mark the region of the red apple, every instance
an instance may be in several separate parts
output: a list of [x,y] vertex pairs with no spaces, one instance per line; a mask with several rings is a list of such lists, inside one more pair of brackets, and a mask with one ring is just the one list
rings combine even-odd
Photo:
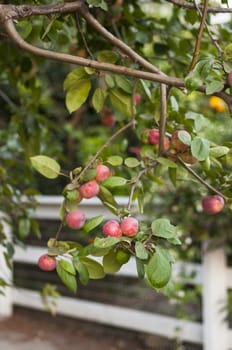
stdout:
[[46,271],[51,271],[55,270],[56,266],[56,260],[55,258],[50,256],[46,254],[45,254],[41,256],[40,257],[38,261],[38,265],[41,270]]
[[120,225],[117,221],[113,220],[109,220],[109,221],[105,223],[103,227],[103,231],[104,235],[109,236],[116,237],[120,237],[122,235],[122,231]]
[[134,97],[134,101],[136,105],[140,103],[141,99],[141,95],[139,94],[135,94]]
[[128,218],[124,218],[121,223],[121,229],[123,234],[127,236],[131,237],[135,236],[138,232],[139,228],[139,223],[137,219],[132,217],[126,217]]
[[232,70],[228,75],[227,80],[228,80],[228,84],[231,88],[232,86]]
[[112,110],[106,107],[103,107],[101,111],[101,121],[102,125],[109,127],[115,126],[114,125],[116,121],[113,113]]
[[95,181],[97,180],[91,180],[80,186],[79,190],[82,197],[88,199],[93,197],[97,195],[99,195],[98,194],[100,190],[99,184]]
[[160,134],[158,129],[150,129],[148,133],[148,140],[150,144],[159,144],[159,142]]
[[111,173],[110,169],[106,166],[102,164],[99,164],[96,168],[96,180],[97,182],[101,182],[105,180],[109,177],[110,177]]
[[186,144],[181,141],[179,137],[180,133],[188,139],[191,139],[191,137],[189,133],[185,130],[176,130],[172,135],[171,141],[173,146],[177,151],[184,152],[189,148],[189,145]]
[[164,138],[164,150],[168,150],[169,148],[169,139],[166,135]]
[[66,222],[69,227],[73,229],[79,229],[83,227],[85,223],[86,219],[85,214],[80,210],[73,210],[69,212],[66,217]]
[[203,198],[202,203],[202,207],[204,212],[208,214],[216,214],[220,212],[224,207],[225,203],[223,197],[222,197],[219,195],[212,195],[214,196],[210,196]]

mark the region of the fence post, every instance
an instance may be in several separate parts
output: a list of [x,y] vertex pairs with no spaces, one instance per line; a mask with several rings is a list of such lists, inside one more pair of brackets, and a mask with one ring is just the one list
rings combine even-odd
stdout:
[[[0,294],[0,318],[4,317],[8,317],[12,315],[13,310],[12,297],[12,288],[10,287],[6,287],[2,290],[4,290],[4,295]],[[6,264],[4,256],[5,249],[0,243],[0,278],[4,279],[8,284],[12,284],[13,279],[13,275],[12,270],[9,269]],[[0,215],[0,220],[2,221],[4,232],[8,240],[12,239],[11,238],[11,229],[4,219],[4,217],[1,212]]]
[[203,289],[202,293],[203,301],[203,350],[228,350],[227,335],[228,329],[227,324],[224,320],[225,315],[222,309],[226,302],[227,298],[227,267],[226,256],[224,248],[222,247],[210,250],[206,249],[206,244],[203,249],[203,264],[202,268],[203,272]]

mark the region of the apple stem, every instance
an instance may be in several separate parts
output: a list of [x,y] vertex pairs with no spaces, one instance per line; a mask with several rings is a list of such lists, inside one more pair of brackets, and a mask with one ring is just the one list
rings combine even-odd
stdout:
[[105,148],[107,148],[116,137],[124,131],[130,127],[133,126],[134,122],[134,119],[131,120],[121,128],[116,131],[98,150],[94,156],[93,156],[80,173],[76,178],[75,181],[77,183],[83,175],[93,164]]
[[183,167],[202,184],[213,192],[217,194],[222,197],[225,201],[227,201],[227,197],[225,196],[219,191],[214,187],[208,183],[203,179],[191,168],[186,165],[181,158],[177,156],[177,158],[182,167]]
[[55,237],[55,242],[57,242],[59,238],[59,236],[61,232],[64,225],[64,221],[62,221],[59,226]]

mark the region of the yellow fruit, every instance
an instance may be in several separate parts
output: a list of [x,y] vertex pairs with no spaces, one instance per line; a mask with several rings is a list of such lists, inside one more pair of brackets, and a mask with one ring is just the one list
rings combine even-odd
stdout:
[[221,112],[225,111],[226,107],[226,105],[224,101],[220,98],[216,96],[211,96],[209,100],[209,104],[212,108],[218,112]]

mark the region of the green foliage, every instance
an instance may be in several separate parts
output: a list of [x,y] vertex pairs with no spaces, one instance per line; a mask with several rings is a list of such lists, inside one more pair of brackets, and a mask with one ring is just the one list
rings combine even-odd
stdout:
[[[91,64],[77,68],[64,62],[56,63],[19,50],[3,35],[0,45],[1,54],[0,91],[1,122],[0,141],[0,209],[8,215],[7,221],[14,227],[14,241],[27,238],[32,231],[38,238],[40,234],[38,224],[29,215],[36,204],[33,196],[39,192],[62,194],[64,198],[60,211],[61,229],[65,223],[65,216],[69,211],[77,208],[80,200],[79,189],[81,185],[96,178],[96,166],[101,163],[110,167],[111,176],[99,183],[100,190],[97,196],[105,207],[116,216],[119,223],[127,216],[143,217],[139,224],[139,232],[134,236],[106,237],[102,235],[103,216],[97,213],[86,221],[79,234],[90,240],[85,247],[78,242],[62,241],[59,236],[48,239],[48,254],[57,259],[57,274],[65,285],[73,292],[77,291],[78,279],[85,286],[90,279],[104,278],[105,274],[117,272],[132,256],[136,259],[138,279],[146,278],[153,289],[160,289],[167,285],[171,276],[172,264],[171,251],[178,245],[179,255],[198,254],[185,243],[186,235],[190,235],[193,243],[219,235],[227,240],[226,229],[216,232],[216,228],[229,227],[232,195],[231,188],[232,142],[230,133],[231,125],[226,104],[210,105],[210,95],[224,96],[231,104],[231,84],[227,75],[232,71],[231,58],[231,23],[215,27],[213,34],[221,48],[219,53],[205,30],[201,40],[200,54],[193,69],[189,69],[195,48],[199,18],[197,13],[158,2],[125,1],[119,5],[112,1],[88,0],[87,5],[95,19],[111,33],[115,33],[123,45],[119,47],[116,41],[108,40],[83,20],[77,25],[72,14],[26,17],[17,21],[17,29],[20,35],[30,43],[48,50],[95,60],[105,65],[106,70],[93,69]],[[159,82],[132,77],[128,72],[128,68],[149,72],[149,66],[144,67],[135,57],[128,54],[132,51],[142,57],[167,77],[177,77],[184,81],[186,89],[179,89],[169,83],[167,106],[162,105]],[[226,210],[215,218],[205,216],[200,205],[202,197],[216,191],[226,197]],[[159,119],[167,107],[164,137],[169,141],[164,153],[160,152],[158,144],[148,141],[149,129],[158,129],[164,120]],[[1,226],[0,243],[4,246],[6,263],[10,268],[13,251]],[[176,148],[171,137],[175,130],[179,130],[179,141],[188,146],[186,152]],[[122,76],[106,69],[111,64],[125,66]],[[128,203],[121,209],[117,203],[116,196],[128,196]],[[113,120],[104,121],[103,116],[108,113]],[[46,294],[56,294],[48,288]],[[126,44],[130,51],[122,51]],[[5,281],[0,281],[0,287],[4,286]],[[100,257],[100,262],[91,257]],[[52,6],[48,0],[42,2]],[[126,127],[129,121],[133,127]],[[139,95],[139,102],[134,98]]]

